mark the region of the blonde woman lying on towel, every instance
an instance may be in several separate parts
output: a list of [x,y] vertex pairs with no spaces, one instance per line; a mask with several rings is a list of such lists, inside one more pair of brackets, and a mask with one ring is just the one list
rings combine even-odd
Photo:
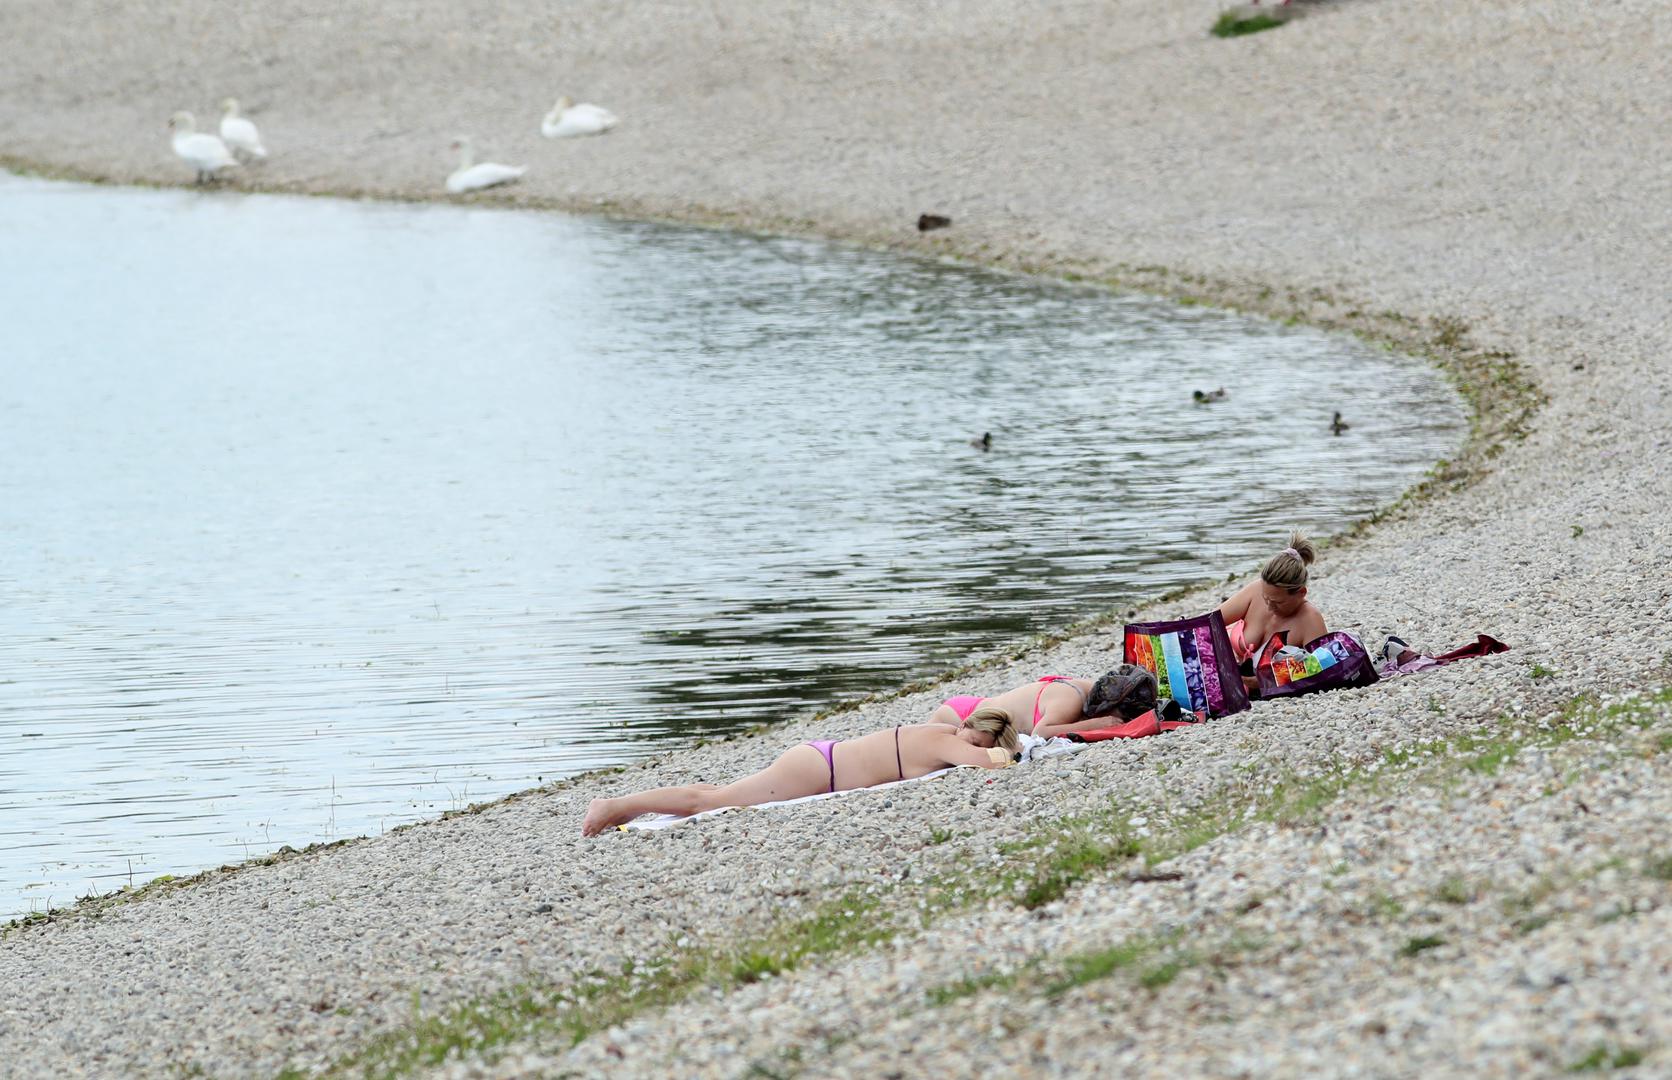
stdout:
[[934,723],[901,726],[844,741],[820,740],[792,747],[765,769],[727,785],[697,784],[660,788],[628,796],[592,799],[583,821],[582,834],[591,836],[650,812],[686,816],[727,806],[745,806],[871,786],[922,776],[948,766],[965,765],[996,769],[1009,765],[1019,742],[1007,713],[998,709],[977,709],[959,726]]

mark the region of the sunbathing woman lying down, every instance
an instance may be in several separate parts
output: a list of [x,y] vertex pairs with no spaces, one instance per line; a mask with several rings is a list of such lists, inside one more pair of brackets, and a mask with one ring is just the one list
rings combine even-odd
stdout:
[[930,721],[958,725],[982,709],[996,709],[1010,719],[1018,731],[1046,738],[1083,730],[1106,727],[1141,715],[1157,705],[1157,681],[1151,673],[1138,665],[1123,664],[1095,680],[1052,675],[987,698],[964,694],[947,699],[932,715]]
[[793,747],[762,771],[724,786],[703,783],[661,788],[623,797],[592,799],[581,830],[588,837],[651,812],[685,816],[722,807],[751,805],[865,787],[918,777],[955,764],[997,769],[1009,765],[1019,741],[1007,714],[997,709],[977,709],[959,726],[936,723],[902,726],[843,741],[820,740]]

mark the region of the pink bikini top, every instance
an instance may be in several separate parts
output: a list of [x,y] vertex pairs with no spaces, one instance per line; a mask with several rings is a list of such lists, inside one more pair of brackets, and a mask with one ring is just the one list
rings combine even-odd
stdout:
[[1227,626],[1227,631],[1234,656],[1239,663],[1250,658],[1255,651],[1246,644],[1244,620],[1239,620]]
[[1082,716],[1087,705],[1086,694],[1072,681],[1073,677],[1056,675],[1041,677],[1038,681],[1042,684],[1036,698],[1033,710],[1033,726],[1037,728],[1041,716],[1040,701],[1044,691],[1050,683],[1065,682],[1079,694],[1082,700]]
[[1287,643],[1287,631],[1280,631],[1273,634],[1270,640],[1258,647],[1249,645],[1246,640],[1244,621],[1240,619],[1226,627],[1234,655],[1239,663],[1251,659],[1264,648],[1269,648],[1274,640],[1280,646]]

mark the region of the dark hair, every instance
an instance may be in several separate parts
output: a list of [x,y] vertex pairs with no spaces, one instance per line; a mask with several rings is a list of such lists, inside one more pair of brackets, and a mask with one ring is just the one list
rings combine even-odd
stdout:
[[1123,663],[1096,680],[1087,699],[1086,710],[1087,717],[1100,717],[1117,711],[1123,719],[1133,719],[1154,708],[1157,700],[1158,683],[1155,676],[1141,666]]

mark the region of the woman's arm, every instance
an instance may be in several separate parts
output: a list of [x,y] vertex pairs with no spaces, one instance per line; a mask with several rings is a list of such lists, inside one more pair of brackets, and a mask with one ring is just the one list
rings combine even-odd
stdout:
[[988,750],[966,742],[955,734],[936,734],[933,749],[938,757],[949,765],[966,765],[989,769],[1006,767],[1012,763],[1009,752],[998,747],[996,755]]
[[1238,590],[1220,606],[1219,612],[1227,625],[1246,618],[1250,606],[1257,592],[1258,582],[1254,580]]
[[1043,721],[1035,727],[1033,734],[1043,738],[1050,738],[1074,732],[1118,726],[1128,721],[1117,714],[1109,714],[1099,717],[1082,719],[1072,722],[1056,724]]

